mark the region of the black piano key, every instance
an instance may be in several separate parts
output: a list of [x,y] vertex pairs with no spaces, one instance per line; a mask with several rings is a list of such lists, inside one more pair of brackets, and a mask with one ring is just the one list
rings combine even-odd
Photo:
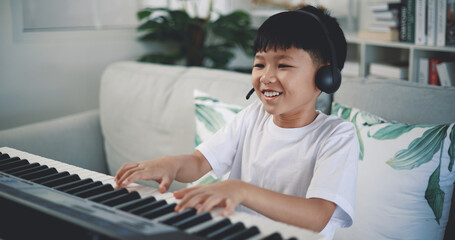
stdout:
[[101,181],[97,181],[93,182],[94,181],[87,183],[76,187],[65,190],[61,190],[69,194],[75,194],[95,187],[103,185]]
[[72,174],[70,175],[55,179],[46,181],[47,182],[42,182],[41,184],[48,187],[54,187],[69,183],[71,183],[80,180],[80,178],[79,176],[75,174]]
[[229,236],[241,231],[245,229],[245,227],[243,223],[241,222],[237,222],[237,223],[230,225],[226,226],[211,233],[207,235],[207,238],[214,239],[222,239]]
[[17,161],[1,165],[0,166],[0,171],[2,171],[15,168],[15,167],[27,165],[29,164],[28,160],[24,159],[24,160]]
[[138,199],[140,199],[140,196],[138,192],[134,191],[126,195],[118,196],[114,198],[110,199],[100,202],[101,204],[112,207],[132,201]]
[[151,196],[149,196],[149,197],[136,200],[120,205],[114,207],[124,211],[128,211],[139,207],[149,203],[154,202],[156,201],[155,197]]
[[146,214],[140,215],[148,219],[154,219],[156,218],[172,212],[174,212],[174,210],[177,204],[176,203],[172,203],[172,204],[165,205],[150,211],[145,213]]
[[4,159],[9,158],[11,157],[7,154],[5,153],[1,153],[3,154],[0,154],[0,159]]
[[2,159],[0,161],[0,166],[4,164],[5,164],[21,160],[19,157],[12,157],[14,158],[10,158]]
[[84,179],[77,181],[61,185],[54,187],[57,190],[62,191],[64,192],[70,189],[78,187],[86,184],[94,182],[93,181],[93,180],[89,178],[85,178],[87,179]]
[[299,240],[295,237],[290,237],[292,238],[288,238],[287,240]]
[[115,190],[114,189],[111,184],[106,184],[90,189],[88,189],[84,191],[77,193],[74,195],[83,198],[88,198],[92,196],[107,192],[111,191]]
[[34,164],[30,164],[34,166],[29,168],[24,168],[23,170],[11,172],[10,174],[18,177],[22,175],[38,171],[45,169],[48,169],[48,166],[44,165]]
[[240,231],[234,234],[227,237],[223,238],[223,240],[242,240],[250,238],[259,234],[260,233],[259,229],[255,226],[248,228]]
[[212,219],[212,217],[210,213],[208,212],[203,212],[205,213],[198,214],[190,217],[181,221],[177,222],[172,225],[173,226],[181,230],[184,230],[197,225],[203,223]]
[[121,188],[113,191],[107,192],[97,195],[93,196],[87,199],[96,202],[101,202],[105,200],[111,199],[117,196],[120,196],[128,194],[128,190],[125,188]]
[[66,171],[63,172],[59,172],[49,175],[33,179],[30,180],[36,183],[40,184],[47,181],[57,179],[65,176],[69,176],[70,174]]
[[155,209],[163,206],[167,204],[165,200],[157,200],[159,201],[152,202],[139,207],[134,209],[129,210],[128,212],[129,212],[136,215],[141,215],[145,213]]
[[25,165],[12,168],[12,169],[3,170],[4,173],[7,173],[13,175],[13,173],[15,173],[23,170],[28,169],[39,166],[41,166],[37,163],[33,163],[31,164]]
[[20,175],[17,176],[23,179],[28,180],[34,179],[39,177],[49,175],[55,173],[57,173],[57,170],[54,168],[46,168],[48,169],[44,169],[37,171],[26,174]]
[[190,209],[185,209],[185,210],[171,217],[164,219],[161,221],[160,222],[167,225],[171,225],[187,218],[195,215],[197,211],[197,210],[193,208],[188,208]]
[[275,232],[261,239],[262,240],[283,240],[283,238],[281,234],[277,232]]
[[209,234],[213,232],[226,226],[231,225],[231,221],[227,218],[224,218],[201,229],[195,232],[194,231],[194,235],[205,237]]

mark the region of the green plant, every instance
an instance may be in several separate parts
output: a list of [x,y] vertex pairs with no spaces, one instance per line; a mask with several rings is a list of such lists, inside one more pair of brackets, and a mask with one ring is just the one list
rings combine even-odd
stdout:
[[243,11],[234,11],[225,15],[220,14],[218,19],[211,21],[211,17],[212,8],[210,3],[209,13],[206,18],[190,17],[185,10],[172,10],[164,8],[148,8],[141,10],[136,14],[140,20],[148,19],[143,23],[137,29],[147,33],[140,37],[140,41],[153,42],[157,42],[166,45],[172,51],[166,52],[155,52],[143,55],[140,61],[170,64],[174,64],[184,59],[186,66],[205,66],[219,68],[225,68],[229,62],[234,56],[233,51],[236,46],[240,47],[247,55],[253,55],[252,45],[256,30],[251,27],[251,22],[249,14]]

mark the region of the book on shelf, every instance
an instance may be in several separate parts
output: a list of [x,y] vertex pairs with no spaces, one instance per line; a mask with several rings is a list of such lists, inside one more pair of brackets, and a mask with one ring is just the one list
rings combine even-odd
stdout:
[[401,0],[400,14],[398,15],[400,16],[399,23],[399,41],[404,42],[408,41],[407,40],[407,0]]
[[428,84],[431,85],[437,85],[435,86],[441,85],[438,76],[437,65],[442,61],[438,59],[429,59],[429,69]]
[[425,45],[426,43],[426,10],[427,4],[426,0],[416,0],[415,3],[415,39],[414,41],[416,45]]
[[436,22],[437,4],[438,0],[427,0],[427,30],[426,28],[427,36],[427,45],[431,46],[435,46],[436,44]]
[[358,33],[359,38],[367,40],[389,41],[398,41],[399,37],[399,33],[398,30],[390,29],[392,30],[386,31],[376,31],[364,30],[360,30]]
[[373,62],[369,64],[369,74],[376,76],[384,77],[392,79],[405,80],[408,78],[409,67],[408,66],[408,62],[407,62],[385,63]]
[[406,30],[406,34],[407,42],[412,43],[414,43],[415,39],[415,6],[416,0],[406,0],[407,12],[406,17],[407,15],[407,19],[406,21],[407,25]]
[[455,46],[455,0],[445,0],[447,1],[446,24],[446,46]]
[[455,62],[441,62],[436,66],[441,86],[446,86],[450,87],[451,86],[455,86]]
[[425,85],[428,84],[429,74],[429,58],[424,57],[420,57],[422,58],[419,58],[418,72],[418,83],[425,84]]
[[436,6],[437,10],[436,23],[436,46],[445,46],[446,34],[446,26],[447,4],[447,0],[438,0]]

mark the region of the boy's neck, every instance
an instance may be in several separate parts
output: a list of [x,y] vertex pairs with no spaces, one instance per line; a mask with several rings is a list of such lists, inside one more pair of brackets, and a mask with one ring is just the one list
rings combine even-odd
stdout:
[[303,127],[308,125],[314,121],[318,115],[318,112],[314,109],[306,111],[299,113],[301,114],[289,115],[273,115],[273,120],[275,124],[279,127],[284,128],[296,128]]

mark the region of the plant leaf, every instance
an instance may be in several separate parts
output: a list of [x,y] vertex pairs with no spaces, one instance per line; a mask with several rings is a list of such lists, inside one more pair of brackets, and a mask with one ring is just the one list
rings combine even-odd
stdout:
[[368,132],[367,136],[379,140],[384,140],[395,139],[417,127],[417,125],[413,125],[398,123],[393,123],[389,125],[388,125],[383,128],[382,128],[377,131],[372,135],[371,136],[370,131]]
[[448,148],[448,153],[450,160],[448,168],[450,172],[451,170],[452,172],[454,163],[455,155],[455,124],[453,124],[449,137],[450,141],[449,150]]
[[423,133],[421,137],[415,139],[409,144],[408,148],[399,151],[390,159],[386,163],[390,165],[392,168],[401,170],[405,169],[409,170],[419,166],[430,161],[434,155],[441,149],[441,145],[443,141],[447,134],[447,130],[450,125],[444,124],[438,125],[427,130]]
[[440,178],[440,163],[439,165],[436,169],[432,174],[429,179],[427,188],[425,192],[425,198],[433,211],[436,220],[439,225],[440,223],[439,221],[442,215],[444,200],[445,193],[441,189],[439,184]]

